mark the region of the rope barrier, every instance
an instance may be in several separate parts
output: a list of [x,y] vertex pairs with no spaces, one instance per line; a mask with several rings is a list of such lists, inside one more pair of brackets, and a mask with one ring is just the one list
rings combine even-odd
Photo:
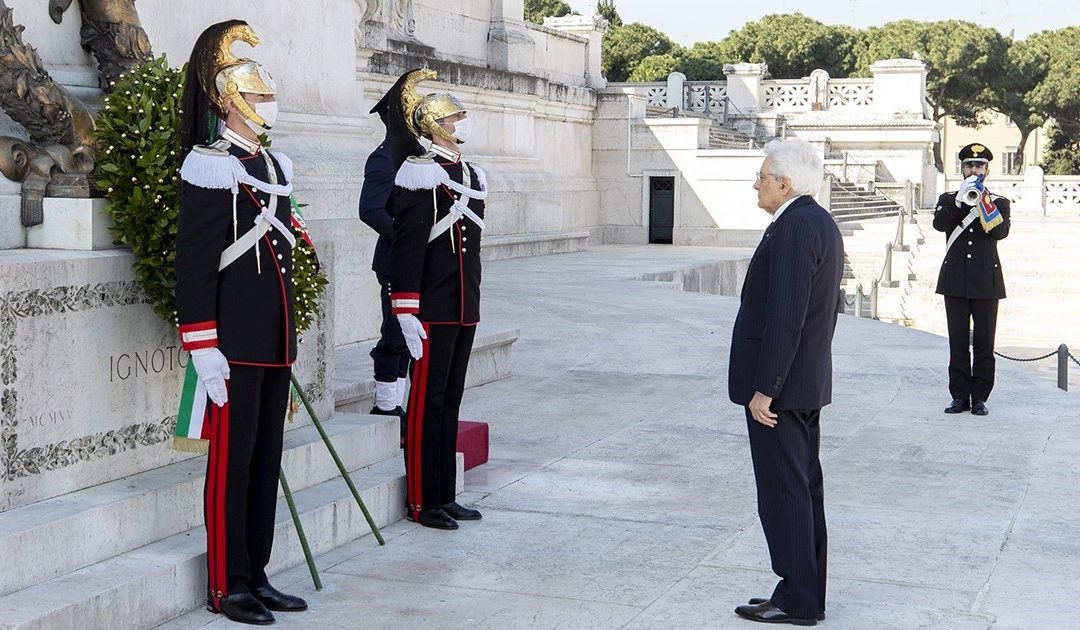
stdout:
[[1017,362],[1032,362],[1042,360],[1057,355],[1057,349],[1047,354],[1032,358],[1021,358],[1011,357],[999,352],[995,351],[994,354],[1005,359]]

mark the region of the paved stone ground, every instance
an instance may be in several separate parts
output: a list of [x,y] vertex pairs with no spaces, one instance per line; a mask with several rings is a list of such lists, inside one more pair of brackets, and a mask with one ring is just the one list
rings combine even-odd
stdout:
[[[747,250],[612,246],[581,253],[489,263],[485,269],[485,321],[521,329],[513,360],[514,377],[467,391],[463,416],[490,422],[492,460],[467,474],[464,501],[483,509],[485,519],[449,533],[398,522],[385,530],[389,545],[379,549],[369,536],[318,559],[326,588],[316,594],[302,566],[275,577],[275,585],[307,596],[311,612],[278,616],[278,626],[301,628],[619,628],[638,629],[759,627],[733,616],[733,608],[751,596],[768,596],[775,581],[756,514],[754,486],[742,410],[726,400],[727,355],[737,298],[675,291],[669,284],[633,280],[641,274],[748,256]],[[926,333],[842,315],[834,345],[834,403],[822,412],[822,449],[830,539],[828,628],[1080,628],[1074,609],[1080,598],[1080,490],[1075,469],[1080,455],[1080,407],[1047,376],[1001,360],[989,417],[945,416],[947,341]],[[197,612],[165,625],[170,630],[231,625],[209,613]]]

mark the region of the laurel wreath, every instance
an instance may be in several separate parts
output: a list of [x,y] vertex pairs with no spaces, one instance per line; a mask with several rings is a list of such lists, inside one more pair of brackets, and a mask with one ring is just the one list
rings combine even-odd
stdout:
[[[112,219],[115,244],[129,246],[137,259],[133,266],[136,278],[156,314],[175,325],[175,243],[179,213],[179,132],[182,116],[183,68],[171,68],[163,54],[141,67],[119,77],[96,120],[97,163],[95,169],[96,186],[108,199],[107,213]],[[303,237],[307,228],[300,228],[293,252],[293,275],[295,316],[298,333],[307,330],[321,314],[320,296],[328,280],[319,269],[315,252]]]

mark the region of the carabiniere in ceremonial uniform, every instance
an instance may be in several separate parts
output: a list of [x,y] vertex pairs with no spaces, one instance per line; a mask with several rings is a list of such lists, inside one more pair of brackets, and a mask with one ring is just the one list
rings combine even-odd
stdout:
[[[934,229],[946,233],[947,245],[935,292],[944,296],[950,349],[949,386],[952,401],[945,413],[958,413],[969,410],[976,415],[987,415],[986,403],[993,388],[995,372],[994,342],[999,300],[1006,297],[1002,268],[996,244],[1008,236],[1011,225],[1009,199],[988,192],[983,183],[993,154],[984,145],[973,143],[962,148],[959,154],[965,179],[958,191],[945,193],[939,196],[933,222]],[[969,352],[969,336],[974,355]]]
[[443,92],[420,97],[412,90],[418,81],[435,76],[432,71],[411,71],[401,83],[400,111],[413,135],[432,139],[431,153],[408,156],[396,174],[397,198],[391,261],[391,304],[414,358],[406,434],[407,506],[409,518],[431,528],[456,529],[458,519],[477,520],[481,513],[455,502],[456,470],[456,442],[460,407],[476,326],[480,319],[481,241],[487,184],[483,170],[463,160],[456,146],[466,140],[466,112],[457,98]]
[[[290,374],[297,350],[292,277],[293,218],[289,196],[292,190],[292,162],[284,154],[264,150],[256,134],[267,132],[276,116],[275,85],[269,73],[254,61],[233,57],[230,46],[236,41],[259,42],[246,22],[232,20],[209,27],[195,44],[185,87],[185,120],[182,148],[189,149],[181,167],[182,187],[175,259],[177,319],[183,348],[190,352],[202,395],[192,403],[206,414],[194,414],[189,438],[210,440],[204,503],[207,539],[208,608],[243,623],[266,624],[275,621],[271,611],[306,610],[303,599],[281,593],[271,586],[265,572],[273,542],[284,423],[290,388]],[[207,137],[214,128],[220,129],[220,140],[207,144]]]

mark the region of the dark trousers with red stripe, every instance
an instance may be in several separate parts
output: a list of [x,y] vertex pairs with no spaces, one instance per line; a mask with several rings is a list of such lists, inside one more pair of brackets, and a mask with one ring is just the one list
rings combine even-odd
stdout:
[[409,404],[405,453],[407,477],[407,504],[413,519],[418,518],[420,509],[440,507],[455,500],[456,476],[456,445],[460,406],[463,394],[467,369],[475,334],[475,326],[432,324],[424,323],[428,338],[424,342],[423,357],[414,363]]
[[825,611],[827,551],[827,534],[823,500],[823,479],[819,456],[820,432],[820,409],[803,411],[787,410],[777,411],[778,421],[773,429],[758,423],[746,408],[750,445],[757,489],[758,511],[770,554],[773,570],[781,579],[770,598],[773,604],[785,612],[798,618],[811,619]]
[[205,496],[210,602],[216,607],[221,596],[249,591],[267,583],[265,569],[270,557],[273,539],[285,416],[287,408],[290,384],[290,367],[255,367],[232,364],[228,383],[229,402],[221,409],[209,401],[211,435]]

